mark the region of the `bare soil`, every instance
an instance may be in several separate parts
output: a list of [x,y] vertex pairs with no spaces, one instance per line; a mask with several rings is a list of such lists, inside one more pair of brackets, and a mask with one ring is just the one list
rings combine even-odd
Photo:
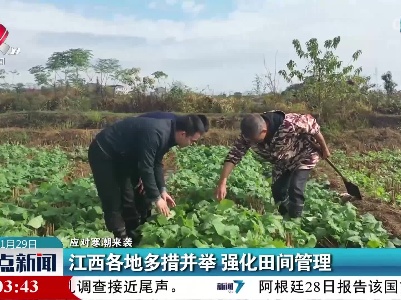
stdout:
[[72,170],[64,179],[64,181],[69,182],[73,181],[75,179],[80,178],[84,178],[90,176],[91,172],[91,170],[89,164],[89,163],[81,161],[82,160],[76,160],[74,163],[73,169]]

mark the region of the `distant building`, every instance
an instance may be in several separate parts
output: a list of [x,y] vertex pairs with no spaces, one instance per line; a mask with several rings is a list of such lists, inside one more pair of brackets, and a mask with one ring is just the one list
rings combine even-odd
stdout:
[[89,91],[96,91],[97,87],[97,83],[86,83],[86,85]]
[[164,87],[158,87],[153,90],[155,91],[150,92],[150,95],[158,97],[162,97],[163,96],[167,93],[167,89]]
[[118,85],[111,85],[108,87],[110,87],[114,89],[114,93],[117,94],[126,94],[130,93],[133,89],[132,88],[128,86]]
[[164,87],[158,87],[156,88],[155,89],[155,94],[158,96],[162,96],[166,94],[167,92],[166,88]]

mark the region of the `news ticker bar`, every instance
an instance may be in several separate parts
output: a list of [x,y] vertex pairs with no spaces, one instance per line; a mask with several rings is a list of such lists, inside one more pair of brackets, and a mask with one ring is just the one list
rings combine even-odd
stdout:
[[62,249],[62,243],[56,238],[0,238],[0,276],[97,276],[201,276],[270,276],[274,277],[293,276],[401,276],[401,249],[397,248],[389,249],[315,249],[303,248],[299,249],[289,248],[284,249],[264,248],[253,249],[227,248],[191,248],[187,249],[167,248],[148,249],[140,248],[72,248]]
[[401,276],[400,262],[401,258],[400,252],[386,250],[386,254],[379,254],[380,250],[360,250],[348,249],[344,252],[336,255],[336,251],[326,249],[324,254],[320,250],[308,249],[264,249],[112,249],[65,249],[55,248],[49,249],[39,248],[37,249],[1,249],[0,254],[0,276],[46,276],[50,275],[63,276],[191,276],[271,276],[275,277],[290,276]]
[[191,249],[63,249],[63,274],[71,276],[196,276],[204,275],[209,276],[337,276],[401,276],[401,249],[270,249],[266,248],[260,249],[243,249],[235,248],[225,249],[201,248]]
[[273,279],[261,276],[249,277],[234,277],[230,276],[214,277],[174,277],[170,276],[160,277],[155,276],[149,277],[72,277],[64,276],[44,277],[25,276],[21,277],[0,277],[0,299],[122,299],[169,299],[186,300],[197,299],[201,300],[205,299],[269,299],[304,300],[308,299],[353,300],[361,299],[366,300],[376,299],[387,300],[401,299],[401,277],[339,277],[284,277]]

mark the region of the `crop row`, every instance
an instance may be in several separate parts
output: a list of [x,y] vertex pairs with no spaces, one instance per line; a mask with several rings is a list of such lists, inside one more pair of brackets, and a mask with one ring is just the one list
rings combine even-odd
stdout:
[[397,167],[401,165],[401,151],[397,150],[384,150],[382,151],[372,151],[364,154],[356,153],[350,157],[343,152],[337,151],[334,156],[334,160],[341,166],[346,166],[344,174],[354,183],[362,187],[365,193],[378,199],[400,205],[401,203],[401,168]]
[[[229,180],[229,199],[218,204],[213,198],[213,192],[227,148],[198,146],[174,151],[179,170],[169,178],[169,189],[176,198],[178,205],[169,219],[156,214],[142,227],[143,239],[140,247],[285,247],[288,234],[292,236],[292,246],[297,247],[337,246],[344,247],[392,247],[401,245],[398,240],[390,240],[389,235],[379,222],[371,215],[358,215],[355,207],[350,204],[340,205],[338,195],[321,183],[310,181],[307,185],[305,214],[299,222],[284,221],[273,206],[270,189],[269,166],[260,163],[251,153],[247,154],[243,161],[235,170]],[[67,247],[71,238],[110,237],[110,233],[105,230],[102,214],[91,177],[75,179],[67,182],[64,178],[71,170],[73,166],[72,157],[80,157],[85,160],[85,152],[78,150],[72,154],[57,149],[49,150],[40,150],[17,145],[0,145],[0,179],[2,183],[0,187],[2,206],[0,213],[0,236],[57,235]]]
[[184,246],[233,247],[272,247],[283,246],[289,233],[292,237],[292,246],[297,247],[314,247],[318,246],[341,247],[392,247],[400,245],[398,240],[390,241],[389,235],[379,222],[370,214],[360,216],[354,206],[349,203],[342,205],[338,194],[322,184],[310,179],[306,191],[306,204],[303,218],[299,221],[284,221],[273,206],[270,188],[269,167],[261,163],[249,152],[227,181],[230,188],[228,197],[240,205],[234,205],[231,200],[219,205],[213,199],[213,191],[218,178],[222,160],[227,152],[227,148],[220,146],[211,147],[199,146],[176,151],[176,160],[180,170],[170,177],[173,194],[179,195],[179,206],[175,209],[176,215],[168,220],[160,215],[144,225],[143,231],[145,235],[142,246],[156,247],[179,246],[184,242]]

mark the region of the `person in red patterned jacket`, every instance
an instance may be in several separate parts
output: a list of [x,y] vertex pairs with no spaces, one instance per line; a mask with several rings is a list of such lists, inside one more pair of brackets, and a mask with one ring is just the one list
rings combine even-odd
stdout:
[[[272,195],[281,215],[287,215],[291,218],[301,217],[304,204],[304,190],[311,171],[319,161],[320,155],[324,159],[330,156],[330,152],[320,131],[320,127],[315,118],[308,114],[286,113],[279,111],[272,111],[261,114],[250,114],[244,117],[241,123],[241,134],[227,155],[216,191],[216,196],[219,201],[225,198],[227,193],[226,182],[233,169],[241,160],[247,151],[251,148],[263,159],[273,164],[272,177]],[[315,149],[318,144],[320,150]]]

